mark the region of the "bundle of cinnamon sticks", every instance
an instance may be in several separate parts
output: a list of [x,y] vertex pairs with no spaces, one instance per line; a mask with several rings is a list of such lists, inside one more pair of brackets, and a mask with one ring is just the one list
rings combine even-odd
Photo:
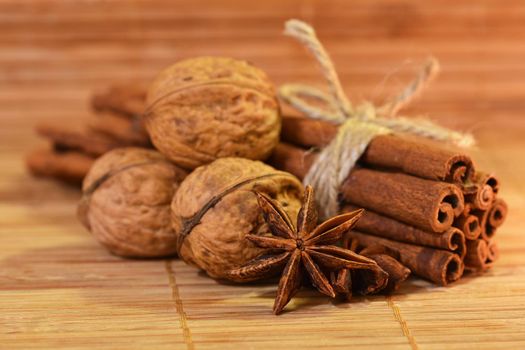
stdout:
[[[358,167],[351,170],[340,190],[339,199],[342,212],[363,208],[368,209],[356,226],[356,230],[348,234],[350,238],[357,239],[362,247],[382,246],[395,253],[401,265],[398,270],[409,268],[414,274],[440,285],[445,285],[460,278],[465,270],[476,271],[487,271],[498,257],[498,250],[494,236],[497,229],[505,220],[507,207],[503,199],[498,197],[499,183],[496,177],[475,170],[472,159],[463,152],[426,139],[405,135],[389,134],[376,136],[372,141],[358,163]],[[327,145],[336,134],[338,127],[327,122],[292,116],[284,116],[281,141],[269,162],[277,168],[288,171],[301,178],[305,176],[318,155],[318,150]]]
[[68,183],[79,185],[97,157],[115,148],[129,146],[133,146],[150,148],[151,144],[139,117],[144,110],[145,91],[144,87],[129,85],[111,86],[104,91],[94,94],[91,99],[91,107],[94,115],[83,125],[43,122],[37,125],[35,129],[38,134],[50,141],[50,146],[40,148],[33,151],[28,155],[26,160],[29,170],[36,176],[55,178]]

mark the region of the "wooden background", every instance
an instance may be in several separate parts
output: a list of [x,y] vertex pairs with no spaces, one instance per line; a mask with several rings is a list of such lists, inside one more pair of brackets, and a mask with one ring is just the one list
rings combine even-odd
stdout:
[[[392,1],[380,0],[338,1],[304,0],[226,1],[0,0],[0,349],[55,348],[177,348],[186,349],[331,347],[420,349],[467,348],[525,348],[525,242],[522,231],[525,223],[525,188],[522,174],[525,169],[525,2],[521,1]],[[392,297],[359,298],[349,304],[334,303],[310,291],[302,292],[287,309],[294,310],[275,318],[271,313],[275,285],[239,286],[221,285],[178,261],[145,261],[123,260],[107,254],[76,222],[74,214],[78,191],[50,181],[32,179],[24,170],[23,155],[43,141],[35,137],[31,127],[40,120],[58,120],[78,124],[90,114],[86,101],[93,90],[116,81],[149,81],[160,69],[181,58],[202,55],[222,55],[248,59],[267,71],[276,83],[295,81],[322,83],[315,65],[299,44],[281,35],[284,20],[295,16],[313,23],[333,58],[349,95],[355,101],[365,98],[376,101],[402,87],[429,53],[435,55],[442,62],[442,73],[409,112],[423,113],[447,126],[475,132],[480,146],[473,152],[480,168],[498,173],[503,183],[502,196],[508,200],[511,211],[507,222],[498,234],[502,258],[492,271],[482,276],[471,276],[445,289],[415,279]]]

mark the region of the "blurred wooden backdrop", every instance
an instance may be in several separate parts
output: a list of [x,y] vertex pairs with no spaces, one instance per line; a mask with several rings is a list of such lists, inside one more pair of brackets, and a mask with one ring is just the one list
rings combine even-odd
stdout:
[[[517,0],[456,1],[360,0],[169,1],[165,0],[0,0],[0,247],[0,348],[57,347],[144,347],[221,348],[229,346],[268,348],[335,345],[347,348],[349,344],[366,347],[429,348],[462,347],[525,348],[525,283],[523,226],[525,188],[520,178],[524,168],[525,124],[525,2]],[[23,166],[23,154],[42,141],[35,137],[31,127],[39,120],[59,120],[73,124],[89,115],[87,100],[92,91],[117,81],[150,81],[160,69],[182,58],[200,55],[221,55],[247,59],[266,70],[277,84],[293,81],[323,83],[312,59],[298,43],[282,35],[284,20],[297,17],[313,24],[334,60],[346,90],[354,101],[362,99],[378,101],[406,84],[429,54],[441,61],[442,73],[407,113],[423,113],[448,126],[474,131],[481,145],[476,154],[480,167],[497,172],[503,179],[503,194],[511,204],[510,220],[500,234],[502,260],[490,274],[443,290],[416,282],[391,298],[376,297],[347,306],[333,305],[322,297],[304,296],[298,299],[299,309],[275,319],[269,314],[274,286],[223,287],[177,261],[123,261],[107,254],[83,231],[73,217],[78,192],[49,181],[30,179]]]
[[[376,101],[385,93],[400,88],[428,55],[435,55],[442,62],[442,73],[415,108],[454,126],[482,128],[503,118],[510,123],[519,123],[517,116],[525,107],[525,101],[522,87],[525,76],[525,2],[517,0],[499,1],[431,1],[343,0],[314,1],[310,0],[222,1],[201,0],[191,1],[140,0],[114,1],[0,0],[0,102],[4,108],[1,119],[28,118],[31,113],[23,108],[35,100],[41,107],[40,116],[49,110],[59,118],[66,114],[70,118],[80,118],[84,112],[85,100],[91,90],[113,81],[130,80],[149,81],[161,69],[179,59],[199,55],[223,55],[247,59],[266,70],[276,83],[299,80],[323,83],[310,56],[293,40],[282,35],[284,20],[291,18],[301,18],[314,25],[334,60],[347,91],[353,99],[368,98]],[[468,117],[474,115],[475,126]]]

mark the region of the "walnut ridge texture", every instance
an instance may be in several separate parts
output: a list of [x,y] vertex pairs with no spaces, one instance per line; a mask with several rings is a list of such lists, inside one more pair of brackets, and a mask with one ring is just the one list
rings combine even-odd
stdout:
[[144,115],[145,125],[152,142],[157,149],[176,164],[190,170],[221,157],[239,157],[257,160],[267,159],[278,142],[281,124],[278,102],[272,84],[264,72],[246,62],[229,58],[213,57],[198,57],[181,61],[169,67],[159,74],[148,90],[146,108]]
[[186,175],[185,171],[170,163],[166,158],[156,151],[139,148],[120,148],[107,153],[96,161],[83,181],[83,198],[80,203],[78,213],[80,221],[87,227],[98,241],[114,254],[127,257],[158,257],[176,254],[176,237],[171,224],[170,203],[179,184]]
[[179,236],[179,258],[206,271],[213,278],[229,279],[229,271],[243,265],[252,259],[264,253],[266,249],[262,249],[245,239],[246,234],[261,235],[268,233],[268,227],[259,208],[256,195],[251,191],[255,190],[266,194],[281,204],[290,216],[295,219],[301,205],[302,185],[298,179],[289,173],[279,171],[261,162],[238,158],[221,158],[208,165],[197,168],[182,183],[173,199],[172,208],[174,230]]

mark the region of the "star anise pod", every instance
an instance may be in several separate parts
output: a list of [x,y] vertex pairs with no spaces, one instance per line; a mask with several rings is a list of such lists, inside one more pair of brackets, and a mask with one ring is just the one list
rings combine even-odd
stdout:
[[230,272],[232,278],[238,281],[252,281],[271,276],[282,270],[273,310],[274,314],[279,314],[301,286],[304,276],[307,275],[314,286],[322,293],[332,297],[337,296],[326,274],[344,269],[375,269],[379,268],[375,261],[343,248],[333,245],[340,240],[343,234],[352,228],[364,211],[360,210],[336,216],[317,226],[317,211],[314,201],[313,189],[307,185],[305,192],[303,203],[295,225],[281,205],[263,193],[255,192],[265,219],[271,231],[271,236],[246,235],[246,238],[261,248],[269,248],[269,253],[253,260],[246,265]]
[[[348,269],[341,269],[336,274],[332,274],[332,284],[336,292],[345,299],[350,300],[353,292],[363,295],[374,294],[380,291],[383,291],[389,282],[389,274],[378,264],[378,268],[364,269],[352,272]],[[357,240],[352,238],[345,234],[342,239],[341,246],[357,253],[358,251],[361,256],[365,256],[375,261],[373,253],[378,252],[384,253],[387,248],[382,246],[370,246],[364,249],[359,249],[359,244]]]

